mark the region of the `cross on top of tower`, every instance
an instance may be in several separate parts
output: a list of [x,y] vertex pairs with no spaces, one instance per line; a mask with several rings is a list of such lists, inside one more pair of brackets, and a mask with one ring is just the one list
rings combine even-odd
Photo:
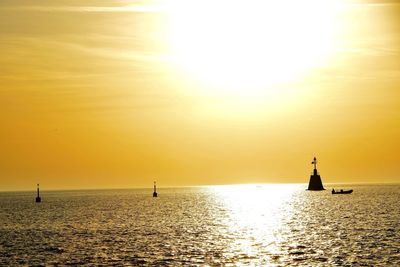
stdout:
[[310,163],[314,165],[314,169],[316,169],[317,161],[316,157],[314,157],[313,161],[314,162]]

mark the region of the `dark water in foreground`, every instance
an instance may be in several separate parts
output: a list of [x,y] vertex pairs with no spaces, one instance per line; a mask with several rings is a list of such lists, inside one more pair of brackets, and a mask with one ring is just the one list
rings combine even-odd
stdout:
[[151,197],[151,189],[145,190],[43,191],[41,204],[34,204],[34,192],[0,193],[0,265],[75,265],[180,266],[288,266],[400,266],[400,185],[360,185],[334,186],[338,188],[354,188],[353,195],[331,195],[330,191],[318,192],[305,191],[305,185],[247,185],[195,188],[161,189],[157,199]]

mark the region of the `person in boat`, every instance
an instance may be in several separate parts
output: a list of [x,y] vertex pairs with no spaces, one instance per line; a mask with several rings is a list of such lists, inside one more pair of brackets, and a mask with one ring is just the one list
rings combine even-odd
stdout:
[[332,193],[335,193],[334,187],[332,190]]
[[343,193],[343,189],[341,189],[340,192]]

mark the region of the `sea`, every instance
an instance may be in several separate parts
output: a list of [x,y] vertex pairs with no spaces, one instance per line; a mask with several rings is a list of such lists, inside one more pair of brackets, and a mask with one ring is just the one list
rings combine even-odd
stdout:
[[[42,203],[35,203],[35,192],[0,192],[0,266],[216,266],[400,266],[400,184],[375,185],[366,184],[324,185],[328,190],[315,192],[307,191],[304,184],[254,184],[200,187],[160,188],[158,198],[152,198],[152,189],[42,191]],[[353,189],[354,193],[347,195],[331,195],[332,186],[336,189]]]

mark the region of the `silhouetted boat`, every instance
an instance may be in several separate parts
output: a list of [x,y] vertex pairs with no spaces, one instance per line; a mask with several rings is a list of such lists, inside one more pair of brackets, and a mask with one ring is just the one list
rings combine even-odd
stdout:
[[154,186],[153,197],[157,197],[158,195],[158,193],[156,191],[156,181],[154,181]]
[[35,203],[40,203],[41,202],[41,198],[39,194],[39,184],[37,184],[37,196],[35,201],[37,202]]
[[338,191],[335,191],[333,188],[332,190],[332,194],[350,194],[354,191],[352,190],[344,190],[342,189]]
[[317,163],[316,157],[314,157],[314,159],[312,163],[314,166],[313,174],[311,174],[308,187],[308,190],[313,191],[318,191],[325,190],[323,186],[321,178],[318,172],[316,167]]

